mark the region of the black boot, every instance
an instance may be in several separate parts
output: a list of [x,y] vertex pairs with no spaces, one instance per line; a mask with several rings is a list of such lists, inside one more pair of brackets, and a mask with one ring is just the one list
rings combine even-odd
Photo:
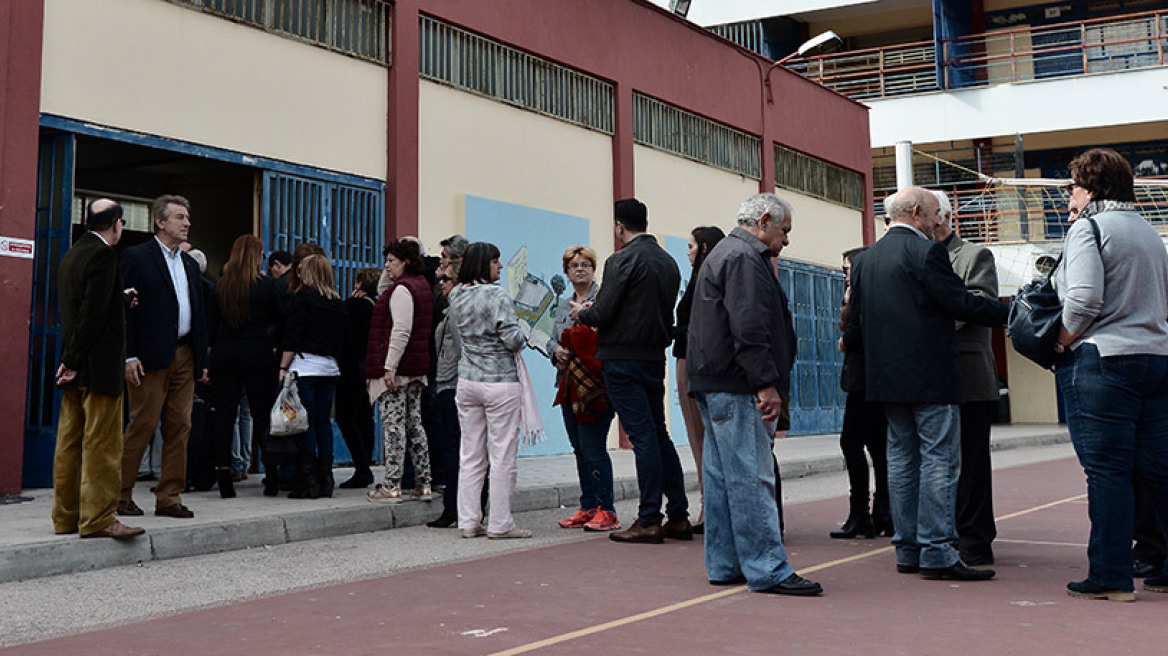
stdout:
[[352,477],[338,486],[343,489],[362,489],[367,487],[373,483],[373,475],[371,470],[356,470]]
[[334,475],[332,468],[326,464],[322,463],[318,468],[317,476],[318,484],[318,497],[332,498],[335,485]]
[[881,499],[878,497],[874,499],[872,517],[872,522],[876,536],[894,537],[895,532],[894,524],[891,515],[887,499]]
[[287,496],[291,499],[314,499],[319,497],[317,473],[316,468],[316,458],[302,455],[298,461],[293,483],[293,489]]
[[873,538],[875,534],[871,516],[869,515],[866,494],[862,501],[853,499],[850,504],[851,508],[847,519],[840,529],[833,531],[829,534],[831,538],[842,539],[850,539],[858,537]]
[[236,493],[233,484],[233,476],[231,467],[217,469],[217,481],[221,498],[236,498]]

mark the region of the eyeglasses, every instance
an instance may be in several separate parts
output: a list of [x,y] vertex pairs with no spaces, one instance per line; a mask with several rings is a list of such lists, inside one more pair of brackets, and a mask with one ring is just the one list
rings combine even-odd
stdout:
[[1072,181],[1062,187],[1062,192],[1065,197],[1069,198],[1073,193],[1076,188],[1082,188],[1082,186],[1077,184],[1076,182]]
[[452,282],[453,282],[453,278],[452,278],[448,276],[444,275],[436,278],[437,282],[441,283]]
[[594,268],[591,262],[587,261],[582,261],[580,262],[574,262],[569,264],[568,267],[570,269],[590,269]]

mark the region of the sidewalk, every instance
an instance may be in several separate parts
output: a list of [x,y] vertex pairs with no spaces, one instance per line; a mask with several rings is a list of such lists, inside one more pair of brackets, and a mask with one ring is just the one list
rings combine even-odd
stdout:
[[[75,535],[55,536],[49,520],[52,489],[25,490],[34,501],[0,507],[0,583],[166,559],[269,546],[291,542],[419,525],[437,516],[441,510],[441,497],[430,503],[412,502],[391,505],[369,503],[361,490],[337,490],[331,499],[299,500],[263,497],[258,475],[236,485],[238,498],[221,500],[216,491],[184,494],[184,501],[197,515],[189,521],[152,516],[148,483],[139,483],[135,497],[148,513],[127,522],[148,529],[145,536],[124,542],[106,539],[81,540]],[[575,506],[579,493],[573,456],[521,457],[513,511],[518,512]],[[792,437],[775,443],[783,480],[844,470],[837,435]],[[991,440],[993,450],[1062,443],[1070,440],[1063,425],[1005,425],[994,427]],[[617,500],[638,497],[632,451],[612,451]],[[678,448],[690,491],[698,488],[695,467],[688,448]],[[344,481],[351,471],[339,468],[336,479]]]

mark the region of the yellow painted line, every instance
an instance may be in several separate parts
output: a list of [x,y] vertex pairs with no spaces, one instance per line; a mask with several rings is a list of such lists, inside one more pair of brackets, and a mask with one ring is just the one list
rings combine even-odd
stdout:
[[1086,549],[1088,545],[1084,544],[1045,541],[1029,540],[1003,539],[999,538],[994,541],[997,542],[1029,545],[1050,546],[1056,546],[1080,548]]
[[1014,518],[1049,508],[1068,503],[1084,500],[1087,498],[1087,494],[1082,494],[1038,506],[1028,509],[1019,511],[1005,515],[996,518],[996,521],[1002,521]]
[[[747,590],[746,585],[739,585],[725,590],[669,605],[590,627],[566,633],[498,652],[494,652],[489,656],[514,656],[649,619],[734,595]],[[801,569],[804,575],[871,557],[892,552],[894,547],[888,546],[860,554],[827,562]],[[1086,495],[1079,495],[999,517],[998,522],[1052,507],[1086,498]]]

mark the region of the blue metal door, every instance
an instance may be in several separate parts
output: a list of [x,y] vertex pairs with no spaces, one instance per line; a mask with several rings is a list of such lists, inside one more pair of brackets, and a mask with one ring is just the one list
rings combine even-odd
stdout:
[[780,261],[778,275],[791,303],[798,347],[792,379],[791,426],[789,433],[793,435],[834,433],[841,429],[845,396],[839,386],[839,374],[842,367],[843,358],[837,347],[838,329],[838,308],[843,295],[843,274],[827,269],[796,263]]
[[291,252],[301,243],[310,242],[320,245],[333,262],[338,289],[345,296],[352,288],[356,271],[361,267],[382,265],[381,249],[384,242],[384,205],[383,190],[318,180],[265,170],[262,205],[262,236],[266,250],[285,250]]
[[71,246],[71,232],[75,138],[71,133],[43,134],[40,139],[36,209],[35,250],[30,332],[23,467],[23,487],[51,487],[56,423],[59,412],[61,395],[55,384],[54,374],[60,358],[60,327],[56,284],[58,263]]

